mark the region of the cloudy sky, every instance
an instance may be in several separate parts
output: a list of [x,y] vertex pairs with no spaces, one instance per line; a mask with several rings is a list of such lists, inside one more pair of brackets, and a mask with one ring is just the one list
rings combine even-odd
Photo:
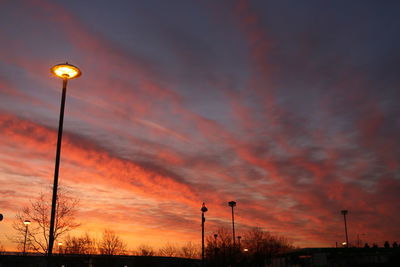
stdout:
[[53,65],[67,61],[81,68],[83,76],[68,83],[59,184],[81,200],[77,218],[82,224],[78,231],[98,235],[107,227],[119,233],[132,249],[143,243],[156,247],[168,242],[201,242],[201,205],[204,201],[209,209],[206,215],[206,234],[210,235],[219,227],[230,227],[230,209],[226,202],[236,200],[235,218],[238,235],[253,226],[285,236],[301,247],[331,246],[344,240],[342,209],[348,209],[349,240],[354,242],[359,234],[367,243],[400,240],[400,87],[400,25],[398,1],[205,1],[196,0],[98,1],[2,0],[0,11],[0,211],[5,217],[0,224],[0,241],[8,250],[16,247],[6,238],[13,235],[12,220],[16,212],[52,186],[61,90],[61,81],[48,71]]

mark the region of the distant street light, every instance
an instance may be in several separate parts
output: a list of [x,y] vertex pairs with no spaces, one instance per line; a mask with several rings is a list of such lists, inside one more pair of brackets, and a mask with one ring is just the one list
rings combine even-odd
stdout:
[[341,214],[343,214],[344,218],[345,233],[346,239],[346,240],[345,244],[347,249],[349,245],[348,238],[347,225],[346,218],[347,213],[348,215],[348,210],[341,210]]
[[241,245],[241,236],[239,236],[237,237],[238,241],[238,247],[240,251]]
[[26,228],[25,231],[24,245],[23,249],[23,253],[25,256],[26,252],[26,245],[28,230],[28,226],[29,226],[31,222],[28,220],[26,220],[23,222]]
[[233,245],[235,248],[235,234],[234,219],[234,207],[236,206],[236,202],[234,201],[230,201],[229,203],[228,201],[228,205],[232,208],[232,225],[233,241]]
[[61,103],[59,122],[58,133],[57,146],[55,164],[54,179],[52,199],[51,216],[50,221],[49,236],[48,255],[51,256],[54,242],[54,234],[55,220],[57,197],[58,179],[59,173],[59,169],[61,146],[63,126],[64,112],[66,94],[67,82],[69,79],[73,79],[78,77],[81,75],[81,71],[76,67],[67,63],[55,65],[51,69],[51,73],[63,80],[62,96]]
[[204,266],[204,259],[205,255],[204,250],[205,252],[204,241],[204,230],[205,218],[204,213],[208,211],[208,209],[206,207],[204,202],[203,202],[201,210],[202,214],[202,266]]
[[60,255],[62,251],[61,247],[62,248],[63,243],[62,242],[58,242],[59,253]]
[[214,234],[214,256],[216,259],[218,249],[217,244],[217,242],[218,234]]

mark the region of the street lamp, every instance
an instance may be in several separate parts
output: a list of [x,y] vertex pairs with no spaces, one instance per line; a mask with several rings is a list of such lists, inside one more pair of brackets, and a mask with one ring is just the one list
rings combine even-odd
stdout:
[[238,241],[238,247],[240,251],[241,245],[241,236],[239,236],[237,237]]
[[61,254],[62,250],[61,248],[63,244],[62,242],[58,242],[59,254]]
[[206,207],[204,202],[203,202],[201,210],[202,214],[202,264],[204,267],[204,226],[205,220],[204,213],[208,211],[207,207]]
[[346,247],[347,249],[349,245],[348,238],[347,225],[346,218],[347,213],[348,215],[348,210],[341,210],[341,214],[343,214],[344,218],[345,233],[346,239]]
[[233,241],[233,245],[235,248],[235,234],[234,219],[234,207],[236,206],[236,202],[234,201],[230,201],[229,203],[228,201],[228,205],[232,208],[232,225]]
[[66,94],[67,82],[69,79],[73,79],[81,76],[81,71],[75,66],[71,65],[67,63],[63,64],[54,65],[51,69],[51,73],[63,80],[63,84],[62,93],[60,113],[59,121],[58,134],[56,155],[55,164],[54,179],[52,199],[51,216],[50,221],[49,238],[48,255],[51,256],[53,247],[54,239],[55,216],[56,212],[57,194],[58,183],[59,169],[60,158],[62,135],[63,127],[64,111]]
[[28,220],[26,220],[22,223],[24,223],[26,229],[25,230],[25,235],[24,242],[23,253],[25,256],[26,250],[26,243],[28,230],[28,226],[29,226],[31,222]]
[[217,242],[218,234],[214,234],[214,256],[216,259],[218,251],[218,246]]

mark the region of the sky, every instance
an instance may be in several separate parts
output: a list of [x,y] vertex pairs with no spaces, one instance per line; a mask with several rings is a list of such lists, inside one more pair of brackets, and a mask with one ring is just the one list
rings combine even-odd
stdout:
[[6,249],[15,250],[16,246],[8,239],[15,234],[11,224],[15,214],[52,187],[62,81],[50,73],[51,66],[68,61],[82,70],[82,76],[68,82],[59,183],[81,202],[75,219],[83,224],[74,234],[86,232],[98,237],[105,228],[114,230],[133,249],[143,243],[157,248],[168,242],[201,242],[201,204],[206,202],[206,235],[211,235],[220,227],[231,228],[231,211],[227,201],[236,201],[235,222],[237,236],[254,226],[286,237],[299,247],[326,247],[345,240],[341,210],[347,209],[349,240],[354,243],[358,237],[368,243],[400,240],[400,88],[399,64],[400,60],[399,1],[227,1],[173,0],[121,1],[2,0],[0,11],[0,211],[5,218],[0,223],[0,242]]

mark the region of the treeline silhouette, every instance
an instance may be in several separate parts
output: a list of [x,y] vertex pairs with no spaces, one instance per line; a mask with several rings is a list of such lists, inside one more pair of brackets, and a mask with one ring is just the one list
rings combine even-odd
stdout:
[[[393,248],[398,249],[399,247],[398,243],[395,240],[392,244],[392,247],[389,242],[390,241],[385,241],[383,245],[383,248]],[[377,243],[373,243],[372,246],[372,248],[379,248],[379,245]],[[370,248],[371,246],[367,243],[365,243],[364,248]]]
[[103,232],[101,239],[97,240],[86,233],[81,236],[66,236],[63,243],[55,253],[62,255],[67,255],[71,254],[80,255],[92,255],[96,254],[105,255],[122,255],[145,256],[159,256],[170,257],[193,258],[199,258],[200,254],[200,247],[192,242],[188,242],[183,245],[168,243],[158,249],[156,249],[148,245],[144,244],[139,245],[135,250],[127,250],[127,245],[114,231],[107,229]]
[[206,260],[207,266],[264,266],[271,263],[271,258],[279,254],[293,250],[295,248],[289,240],[283,236],[273,235],[268,232],[264,231],[260,228],[256,227],[245,232],[238,240],[238,242],[233,243],[231,232],[224,228],[219,228],[215,234],[207,237],[206,256]]

